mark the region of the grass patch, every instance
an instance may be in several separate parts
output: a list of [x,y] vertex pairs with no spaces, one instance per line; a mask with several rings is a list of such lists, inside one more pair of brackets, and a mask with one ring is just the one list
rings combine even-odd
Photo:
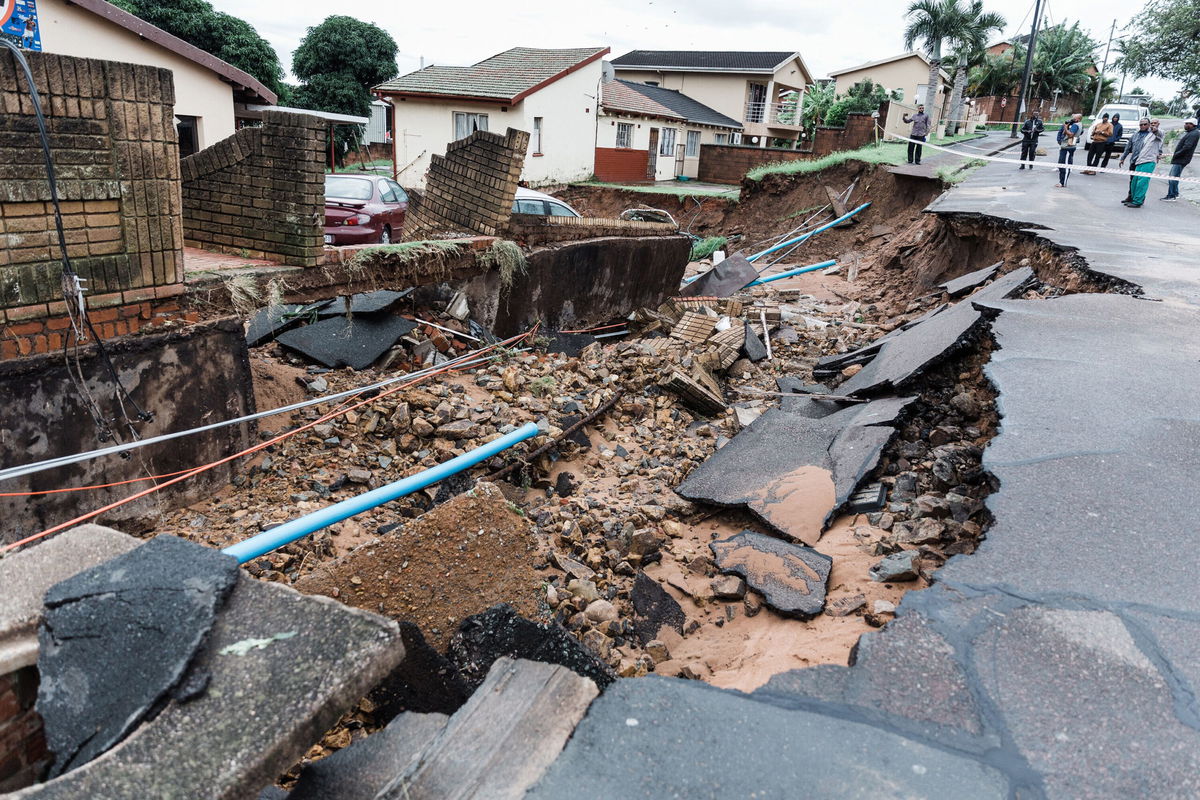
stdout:
[[717,197],[732,200],[738,199],[740,192],[740,187],[731,187],[727,190],[707,188],[682,188],[687,184],[681,184],[679,188],[672,186],[648,185],[634,185],[593,181],[585,181],[572,184],[574,186],[587,186],[620,189],[626,191],[649,194],[669,195],[682,199],[693,197]]
[[716,250],[724,248],[728,241],[726,237],[719,236],[717,237],[709,237],[699,241],[694,242],[692,248],[689,258],[690,261],[698,261],[708,257]]
[[[882,142],[877,145],[871,144],[853,151],[837,151],[819,159],[804,161],[795,161],[767,164],[751,170],[746,175],[748,180],[759,181],[772,174],[811,174],[852,161],[874,164],[899,165],[907,161],[907,142]],[[960,134],[956,136],[934,139],[929,143],[944,146],[962,141],[980,138],[980,134]]]
[[346,265],[352,271],[364,268],[374,261],[383,258],[401,265],[406,265],[421,259],[431,259],[443,262],[460,250],[461,242],[454,240],[423,240],[375,246],[358,251]]
[[939,179],[948,184],[956,184],[961,182],[980,167],[984,166],[987,162],[981,159],[971,159],[961,165],[943,164],[935,168],[934,173]]
[[779,219],[779,221],[785,221],[797,218],[799,216],[811,214],[824,207],[829,204],[823,204],[821,205],[816,205],[798,210]]
[[489,248],[480,255],[478,261],[486,269],[494,268],[498,271],[503,292],[507,294],[517,274],[524,275],[527,271],[527,261],[519,246],[510,240],[497,239]]

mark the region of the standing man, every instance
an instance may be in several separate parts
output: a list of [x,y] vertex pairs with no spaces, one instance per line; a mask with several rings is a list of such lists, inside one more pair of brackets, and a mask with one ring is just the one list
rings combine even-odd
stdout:
[[921,164],[922,146],[920,142],[925,142],[930,126],[930,118],[925,112],[924,104],[919,104],[916,113],[912,115],[905,114],[902,118],[904,123],[912,125],[909,139],[915,140],[908,143],[907,158],[908,164]]
[[1094,175],[1098,174],[1090,168],[1098,166],[1102,156],[1107,147],[1107,142],[1113,131],[1113,126],[1109,120],[1109,114],[1105,113],[1101,120],[1092,125],[1087,160],[1087,168],[1082,173],[1088,175]]
[[[1022,139],[1020,160],[1030,162],[1029,170],[1033,164],[1038,146],[1038,139],[1044,131],[1044,126],[1038,110],[1034,110],[1031,117],[1027,119],[1021,127]],[[1019,169],[1023,170],[1027,167],[1022,163]]]
[[[1121,159],[1122,167],[1126,158],[1130,158],[1134,173],[1130,181],[1129,200],[1123,204],[1133,209],[1142,207],[1148,190],[1149,178],[1140,177],[1141,174],[1148,174],[1153,172],[1162,153],[1163,137],[1159,129],[1159,121],[1142,119],[1139,124],[1139,132],[1127,145]],[[1135,150],[1134,139],[1139,140]]]
[[1069,166],[1064,168],[1063,164],[1072,165],[1077,145],[1082,133],[1081,126],[1082,115],[1077,113],[1072,116],[1070,120],[1064,123],[1057,134],[1057,141],[1060,147],[1059,162],[1059,182],[1055,188],[1065,188],[1070,171]]
[[[1185,167],[1189,164],[1193,157],[1195,149],[1200,138],[1200,131],[1197,127],[1197,118],[1188,118],[1184,123],[1185,132],[1178,141],[1172,157],[1169,174],[1173,178],[1179,177]],[[1171,180],[1168,184],[1168,194],[1161,199],[1168,202],[1176,202],[1179,195],[1179,180]]]
[[1113,151],[1123,134],[1123,126],[1120,122],[1120,114],[1114,114],[1111,119],[1113,131],[1110,136],[1104,147],[1104,153],[1101,168],[1107,168]]

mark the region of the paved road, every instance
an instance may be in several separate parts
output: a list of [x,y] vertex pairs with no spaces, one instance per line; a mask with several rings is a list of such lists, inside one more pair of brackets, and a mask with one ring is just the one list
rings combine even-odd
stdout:
[[1198,211],[1188,203],[1148,205],[1139,212],[1120,206],[1124,185],[1119,177],[1074,177],[1068,190],[1055,190],[1053,173],[994,164],[980,170],[930,206],[938,214],[984,215],[1016,224],[1054,245],[1073,249],[1083,266],[1125,282],[1145,294],[1081,294],[1047,300],[995,302],[998,346],[987,372],[998,391],[1002,426],[983,459],[1000,486],[987,503],[996,521],[976,554],[951,558],[932,588],[906,594],[895,622],[860,642],[854,667],[825,666],[785,673],[749,696],[680,681],[622,681],[596,701],[534,797],[854,797],[1187,798],[1200,796],[1200,500],[1200,412],[1200,280]]

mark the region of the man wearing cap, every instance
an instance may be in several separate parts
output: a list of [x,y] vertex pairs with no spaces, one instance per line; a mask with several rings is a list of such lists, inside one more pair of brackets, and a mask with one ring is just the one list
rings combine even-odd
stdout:
[[[1184,121],[1184,128],[1185,132],[1178,141],[1171,160],[1169,175],[1173,178],[1179,177],[1184,169],[1191,161],[1197,144],[1200,139],[1200,131],[1197,127],[1197,118],[1189,118]],[[1166,196],[1160,199],[1169,202],[1176,202],[1179,196],[1179,180],[1170,180],[1168,184],[1168,191]]]
[[1139,123],[1139,130],[1129,140],[1122,154],[1119,166],[1123,167],[1128,157],[1135,175],[1130,180],[1129,195],[1123,204],[1131,208],[1141,208],[1148,190],[1149,178],[1140,177],[1139,173],[1152,173],[1162,153],[1163,137],[1158,128],[1158,120],[1141,119]]
[[912,115],[904,114],[902,118],[904,123],[911,124],[910,140],[908,144],[907,159],[909,164],[920,165],[923,148],[921,142],[925,142],[930,126],[930,118],[925,112],[925,106],[921,103],[917,108],[917,112]]

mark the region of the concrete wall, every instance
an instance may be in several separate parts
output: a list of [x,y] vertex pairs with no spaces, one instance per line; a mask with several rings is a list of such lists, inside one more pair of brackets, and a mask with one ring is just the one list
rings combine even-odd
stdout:
[[520,178],[533,185],[580,180],[592,173],[597,105],[602,65],[597,61],[566,76],[513,105],[497,103],[391,97],[395,112],[394,142],[399,183],[408,188],[424,189],[426,172],[434,155],[444,155],[454,138],[454,112],[487,114],[489,132],[500,133],[509,128],[532,132],[534,117],[543,117],[543,153],[539,156],[530,151],[522,165]]
[[177,98],[175,114],[198,117],[198,146],[206,147],[235,133],[235,119],[232,87],[213,72],[167,49],[139,37],[131,31],[61,0],[38,0],[38,20],[44,52],[167,68],[172,74]]
[[293,266],[316,266],[323,256],[325,122],[318,117],[267,110],[261,128],[247,128],[181,161],[184,236],[188,245],[280,261]]
[[510,288],[501,287],[498,272],[492,270],[467,282],[464,287],[470,301],[472,316],[500,336],[508,336],[526,329],[536,321],[554,329],[573,329],[606,322],[642,306],[657,307],[665,298],[677,294],[692,243],[684,236],[591,239],[535,250],[529,254],[527,274],[516,278]]
[[[122,382],[139,405],[156,416],[152,422],[135,424],[142,439],[242,415],[255,410],[250,367],[241,322],[236,317],[169,332],[122,339],[109,344],[109,352]],[[104,447],[59,354],[55,354],[0,363],[0,396],[7,399],[0,407],[0,462],[7,467]],[[178,471],[216,460],[251,444],[255,431],[247,423],[139,449],[130,460],[112,456],[4,482],[5,492],[26,492],[109,483]],[[129,495],[149,485],[143,482],[86,492],[0,498],[0,543],[11,542]],[[220,467],[103,515],[105,522],[128,521],[203,498],[230,479],[230,467]],[[86,352],[81,364],[89,389],[107,418],[122,418],[114,396],[114,386],[96,355]],[[128,431],[117,426],[123,441],[130,438]]]
[[[904,92],[903,102],[907,104],[912,102],[916,96],[918,86],[928,84],[929,64],[916,54],[903,59],[876,66],[845,73],[835,77],[836,92],[843,95],[855,84],[868,78],[890,90],[900,89]],[[919,102],[925,102],[923,96]]]
[[[180,217],[179,161],[172,112],[174,97],[170,71],[155,68],[42,53],[27,53],[42,102],[53,150],[67,249],[73,269],[85,280],[90,309],[131,308],[171,297],[183,292],[182,229]],[[11,53],[0,53],[0,98],[5,113],[0,116],[0,358],[54,350],[50,334],[67,330],[61,283],[62,264],[37,126],[24,79]],[[37,325],[56,320],[59,326],[45,331]],[[102,337],[123,332],[115,329],[99,331]]]

